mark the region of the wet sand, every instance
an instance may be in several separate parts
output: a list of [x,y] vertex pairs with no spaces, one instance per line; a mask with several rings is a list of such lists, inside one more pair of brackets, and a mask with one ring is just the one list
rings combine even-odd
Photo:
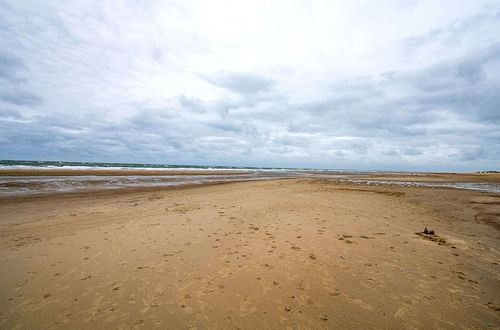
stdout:
[[[23,197],[0,197],[0,328],[172,328],[385,328],[500,328],[500,194],[441,188],[378,186],[302,178],[298,179],[230,183],[170,189],[108,191]],[[418,235],[425,227],[435,230],[437,235]]]
[[130,170],[83,170],[77,169],[73,170],[65,169],[25,169],[27,170],[19,169],[0,169],[0,176],[24,176],[28,177],[33,176],[158,176],[162,175],[166,176],[179,175],[227,175],[248,174],[253,172],[245,171],[217,170],[204,171],[204,170]]
[[[400,181],[423,182],[437,182],[441,183],[452,182],[485,182],[496,183],[500,182],[500,173],[425,173],[421,172],[409,173],[384,173],[377,172],[373,173],[346,174],[349,178],[356,179],[377,180]],[[318,173],[328,174],[328,172],[320,172]]]

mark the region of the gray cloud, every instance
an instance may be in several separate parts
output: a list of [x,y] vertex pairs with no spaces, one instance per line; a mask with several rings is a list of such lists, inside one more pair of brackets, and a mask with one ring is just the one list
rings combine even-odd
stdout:
[[217,86],[225,88],[237,93],[248,94],[255,94],[261,92],[269,92],[275,83],[272,79],[262,76],[258,74],[246,73],[224,73],[226,74],[221,74],[211,77],[206,78],[209,82]]
[[20,87],[11,86],[10,88],[6,88],[6,90],[0,91],[0,100],[4,102],[16,105],[36,106],[43,103],[43,99],[39,96]]
[[6,118],[17,119],[21,119],[22,117],[19,111],[12,109],[0,109],[0,118]]
[[0,79],[4,79],[12,82],[17,81],[21,79],[18,75],[20,71],[25,69],[25,65],[23,61],[19,58],[9,54],[4,53],[0,53]]
[[22,106],[36,106],[43,103],[43,98],[36,94],[30,91],[26,85],[26,80],[24,76],[27,70],[26,66],[23,60],[20,58],[0,51],[0,102],[2,102]]
[[432,43],[441,43],[447,45],[456,44],[462,42],[463,39],[475,34],[474,32],[483,29],[489,29],[492,23],[500,21],[500,11],[482,13],[465,18],[455,19],[449,25],[433,29],[424,34],[410,37],[404,39],[408,51],[414,51],[419,48],[426,46]]

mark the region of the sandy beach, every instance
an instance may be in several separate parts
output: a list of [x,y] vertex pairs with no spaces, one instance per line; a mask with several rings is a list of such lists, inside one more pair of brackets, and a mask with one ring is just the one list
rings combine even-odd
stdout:
[[[196,329],[279,329],[346,328],[415,329],[500,328],[500,194],[476,191],[441,188],[367,185],[360,183],[336,182],[321,178],[296,178],[279,180],[241,182],[169,188],[163,187],[34,196],[11,196],[0,199],[0,329],[56,328],[79,329],[131,328]],[[418,234],[426,228],[434,230],[436,235]],[[497,175],[481,175],[485,180],[496,181]]]

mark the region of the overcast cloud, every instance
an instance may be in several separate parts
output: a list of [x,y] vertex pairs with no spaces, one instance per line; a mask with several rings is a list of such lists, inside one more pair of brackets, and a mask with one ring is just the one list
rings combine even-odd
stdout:
[[500,159],[500,1],[329,1],[113,1],[40,1],[9,0],[0,2],[0,159],[148,162],[152,163],[414,170],[470,170],[499,169]]

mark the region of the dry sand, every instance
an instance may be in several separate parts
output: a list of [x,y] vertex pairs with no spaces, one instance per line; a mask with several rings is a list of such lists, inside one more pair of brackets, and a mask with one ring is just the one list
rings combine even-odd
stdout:
[[[257,182],[244,182],[151,191],[136,190],[27,197],[0,198],[0,328],[125,328],[210,328],[214,329],[231,328],[377,328],[390,329],[413,328],[500,328],[500,265],[499,240],[500,194],[448,189],[344,184],[318,179],[289,179]],[[436,230],[437,237],[417,235],[425,227]]]

